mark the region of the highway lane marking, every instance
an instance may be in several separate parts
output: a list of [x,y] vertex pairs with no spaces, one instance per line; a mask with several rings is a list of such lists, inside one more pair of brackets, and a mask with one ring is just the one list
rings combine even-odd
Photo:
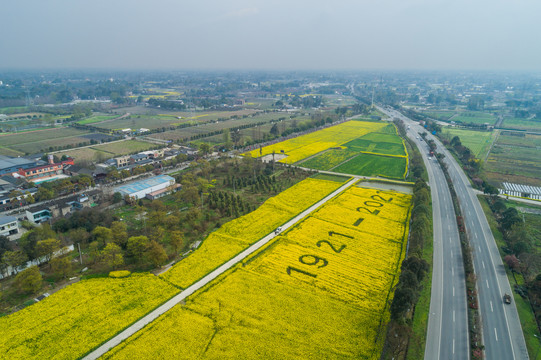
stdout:
[[492,313],[494,310],[493,309],[493,305],[491,300],[490,303],[490,305]]
[[[479,201],[473,201],[471,196],[468,197],[473,207],[478,220],[481,225],[482,219],[480,212],[482,213],[482,209],[481,209]],[[486,244],[488,245],[487,238],[491,239],[492,242],[495,243],[491,230],[485,230],[490,228],[481,226],[480,230]],[[503,312],[506,326],[505,330],[509,336],[511,337],[509,326],[509,320],[506,311]],[[496,263],[490,250],[488,251],[489,255],[490,263],[495,270]],[[501,293],[501,288],[499,279],[496,276],[496,285],[499,292]],[[511,350],[514,355],[515,352],[513,342],[514,341],[510,341]],[[486,216],[485,219],[485,224],[488,225],[486,222]],[[504,282],[509,280],[505,279]],[[488,232],[488,235],[485,233]]]
[[453,310],[453,322],[455,322],[455,310]]
[[450,254],[452,258],[453,256],[453,251],[451,249]]
[[497,330],[495,327],[494,329],[496,340],[497,341],[498,341],[498,337]]
[[453,296],[455,296],[455,288],[453,285]]
[[477,233],[474,233],[475,238],[477,239],[478,237]]
[[453,344],[452,351],[454,355],[455,352],[455,340],[453,337]]
[[452,274],[454,277],[454,266],[452,269]]
[[485,269],[485,264],[483,260],[482,263],[483,269]]
[[486,279],[487,288],[489,288],[489,286],[488,279]]
[[451,230],[451,226],[449,224],[448,226],[448,230],[450,231]]
[[478,245],[479,252],[483,252],[482,251],[480,247],[480,245]]

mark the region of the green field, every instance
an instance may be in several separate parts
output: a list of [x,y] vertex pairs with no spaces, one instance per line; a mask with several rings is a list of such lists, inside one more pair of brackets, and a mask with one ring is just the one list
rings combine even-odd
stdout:
[[448,121],[450,117],[454,115],[455,113],[454,111],[434,110],[432,111],[421,111],[421,113],[430,117],[437,120]]
[[392,157],[383,155],[393,155],[406,156],[406,151],[402,139],[397,134],[394,125],[389,125],[376,132],[372,132],[344,144],[338,148],[332,148],[308,159],[300,163],[301,166],[320,170],[329,170],[357,175],[374,176],[380,176],[394,178],[403,179],[407,162],[405,157]]
[[[244,139],[263,140],[264,136],[269,134],[272,127],[274,123],[267,122],[267,123],[253,127],[243,129],[239,129]],[[287,118],[279,123],[278,126],[279,130],[282,131],[293,126],[295,122],[298,124],[305,120],[309,118],[306,116],[299,116],[292,119]],[[203,138],[203,141],[208,143],[215,144],[219,144],[223,143],[223,135],[221,134]],[[270,114],[263,114],[258,117],[261,122],[266,121],[264,117],[272,115]],[[231,122],[224,122],[228,127],[231,126]],[[277,120],[276,116],[275,118],[268,120]]]
[[505,181],[537,186],[541,186],[541,136],[517,132],[513,133],[502,131],[494,145],[486,162],[484,168],[486,177],[492,183],[498,185],[498,183]]
[[177,125],[181,122],[185,122],[185,120],[180,120],[176,117],[171,115],[131,115],[124,118],[118,118],[114,120],[106,121],[101,120],[102,122],[95,123],[92,125],[102,129],[112,130],[116,130],[128,128],[135,129],[144,128],[151,129],[155,129],[163,127],[168,127]]
[[493,148],[485,164],[485,170],[493,173],[508,174],[516,176],[520,176],[535,179],[537,184],[541,177],[541,149],[534,148],[520,147],[504,146],[496,144]]
[[330,170],[335,167],[358,154],[358,151],[353,149],[331,149],[311,158],[301,163],[300,166],[314,169],[323,170]]
[[403,179],[406,171],[407,162],[406,158],[374,155],[368,154],[361,154],[331,170],[338,172],[347,174],[369,176],[375,176],[399,179]]
[[497,117],[489,113],[479,112],[475,112],[461,112],[449,119],[450,120],[459,123],[468,124],[472,123],[476,125],[482,125],[486,123],[491,124],[489,125],[494,125],[497,119]]
[[85,119],[83,120],[77,121],[78,124],[82,124],[82,125],[99,123],[106,120],[110,120],[115,118],[119,116],[117,115],[97,115]]
[[330,174],[323,173],[320,173],[313,175],[312,178],[322,180],[336,181],[337,182],[343,183],[349,180],[350,178],[346,176]]
[[156,144],[135,140],[128,140],[124,141],[121,141],[77,149],[63,151],[55,154],[58,156],[66,155],[74,158],[74,163],[79,164],[82,162],[88,162],[92,161],[96,162],[115,157],[134,153],[147,150],[156,147]]
[[27,107],[25,106],[21,106],[19,107],[4,107],[0,108],[0,114],[12,114],[19,113],[27,111]]
[[[502,131],[499,136],[496,143],[498,145],[503,145],[525,147],[535,148],[536,147],[541,147],[541,135],[536,135],[519,132],[510,132]],[[511,135],[515,133],[517,135]]]
[[[289,119],[290,115],[279,112],[272,112],[270,113],[261,113],[254,116],[242,117],[238,119],[233,119],[225,121],[215,122],[163,132],[150,135],[150,137],[165,140],[178,140],[187,139],[195,135],[205,134],[226,129],[234,129],[241,126],[254,124],[264,122],[268,123],[257,127],[240,130],[243,135],[258,139],[266,133],[268,134],[272,125],[270,121],[275,121],[281,118],[286,118],[282,123],[278,125],[281,130],[295,122],[299,123],[309,118],[307,117],[297,117],[293,119]],[[217,136],[205,138],[205,142],[217,143],[221,143],[223,138],[221,134]]]
[[470,149],[475,156],[480,159],[484,159],[486,155],[489,150],[494,138],[495,134],[494,132],[487,132],[483,131],[469,130],[445,127],[442,131],[442,136],[450,141],[454,136],[458,136],[460,139],[462,144]]
[[11,156],[15,157],[20,156],[24,156],[25,154],[25,153],[1,146],[0,147],[0,155]]
[[505,118],[500,128],[511,129],[525,130],[536,131],[541,131],[541,123],[540,119],[509,118]]
[[5,147],[9,149],[28,154],[41,152],[50,151],[50,147],[54,147],[70,145],[76,145],[82,143],[86,143],[90,140],[81,137],[81,135],[90,134],[90,131],[76,129],[74,128],[64,127],[62,128],[58,128],[5,135],[0,136],[0,147]]

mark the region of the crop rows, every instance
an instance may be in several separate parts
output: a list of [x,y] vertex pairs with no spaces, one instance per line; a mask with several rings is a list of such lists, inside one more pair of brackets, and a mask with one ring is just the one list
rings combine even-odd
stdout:
[[[188,299],[185,305],[175,307],[155,322],[105,355],[105,359],[161,358],[208,359],[242,358],[247,359],[378,359],[381,351],[393,288],[398,278],[400,265],[404,255],[410,196],[391,191],[380,191],[373,189],[351,188],[292,229],[264,251]],[[368,226],[372,218],[380,219],[379,229]]]
[[99,278],[81,281],[59,291],[37,303],[11,315],[0,318],[0,352],[5,359],[77,359],[177,293],[177,289],[152,275],[146,274],[134,274],[124,278]]
[[340,186],[340,182],[314,179],[309,179],[304,180],[274,197],[269,199],[256,210],[239,218],[225,224],[219,229],[208,236],[203,242],[199,249],[185,259],[176,264],[172,269],[163,275],[166,279],[179,286],[185,288],[237,254],[294,216],[307,208]]
[[321,130],[264,147],[260,150],[253,150],[247,154],[253,157],[258,157],[274,153],[279,154],[283,152],[288,157],[279,161],[291,164],[323,151],[340,145],[357,138],[372,131],[376,131],[386,126],[386,124],[382,123],[355,121],[349,121],[344,123]]

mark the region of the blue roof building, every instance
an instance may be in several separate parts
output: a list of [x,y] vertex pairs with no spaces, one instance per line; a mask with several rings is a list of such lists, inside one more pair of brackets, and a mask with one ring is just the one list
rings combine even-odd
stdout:
[[153,192],[171,187],[175,184],[175,180],[173,177],[166,175],[157,176],[123,185],[115,188],[115,192],[118,192],[125,196],[127,195],[136,199],[140,199]]

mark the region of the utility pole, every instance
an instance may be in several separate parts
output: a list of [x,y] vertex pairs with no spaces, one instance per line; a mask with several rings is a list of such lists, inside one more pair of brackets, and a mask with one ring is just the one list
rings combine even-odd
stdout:
[[77,244],[78,246],[79,253],[80,257],[80,261],[81,265],[83,264],[82,259],[82,255],[80,245],[80,243]]

